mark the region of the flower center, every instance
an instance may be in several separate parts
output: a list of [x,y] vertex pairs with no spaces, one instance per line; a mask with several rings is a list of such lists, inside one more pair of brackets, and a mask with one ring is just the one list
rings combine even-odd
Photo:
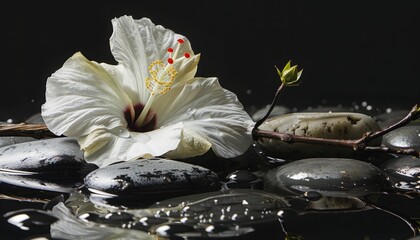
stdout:
[[157,117],[154,111],[150,110],[148,112],[145,119],[144,120],[142,125],[137,125],[136,122],[143,111],[144,109],[144,105],[142,104],[138,104],[133,107],[134,109],[134,115],[133,117],[129,107],[125,108],[124,115],[126,120],[128,124],[128,129],[132,131],[139,132],[146,132],[154,130],[156,126],[157,118]]
[[186,51],[184,54],[180,53],[180,46],[184,43],[184,39],[178,39],[176,49],[170,48],[167,49],[169,56],[165,64],[162,60],[153,61],[149,66],[148,69],[150,76],[146,78],[145,85],[150,94],[149,97],[141,111],[140,115],[134,121],[136,126],[145,126],[146,119],[149,114],[149,110],[153,102],[156,95],[162,94],[166,94],[171,88],[173,84],[178,73],[174,66],[182,65],[182,61],[186,59],[190,58],[190,54]]

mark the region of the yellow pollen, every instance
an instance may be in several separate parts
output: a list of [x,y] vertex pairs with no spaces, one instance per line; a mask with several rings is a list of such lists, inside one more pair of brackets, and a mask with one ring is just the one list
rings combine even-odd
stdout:
[[148,69],[150,76],[146,78],[146,82],[145,84],[147,88],[151,95],[162,94],[166,94],[170,89],[175,79],[177,72],[171,64],[166,65],[160,60],[156,60],[149,65]]

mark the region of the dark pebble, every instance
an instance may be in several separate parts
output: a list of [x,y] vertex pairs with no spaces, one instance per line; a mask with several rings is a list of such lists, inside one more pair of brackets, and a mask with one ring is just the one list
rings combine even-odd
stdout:
[[67,175],[76,172],[88,172],[96,168],[93,164],[89,164],[84,161],[83,153],[80,148],[76,140],[72,138],[64,137],[62,138],[58,138],[46,139],[21,143],[5,146],[0,148],[0,169],[7,171],[20,171],[40,173],[55,173],[63,175]]
[[382,142],[385,146],[395,148],[403,148],[401,149],[413,148],[417,150],[418,151],[420,151],[420,125],[407,125],[392,131],[384,135],[382,139]]
[[139,202],[139,199],[162,199],[187,194],[217,190],[221,187],[218,177],[214,172],[203,167],[172,160],[155,158],[156,159],[144,159],[113,164],[93,171],[86,176],[84,181],[87,188],[91,191],[98,192],[98,191],[119,196],[134,196]]
[[415,157],[409,156],[398,156],[398,157],[387,161],[380,166],[386,173],[388,175],[396,190],[420,192],[420,159]]
[[301,195],[307,192],[314,191],[318,192],[325,196],[344,196],[360,196],[374,192],[384,191],[390,188],[390,183],[387,179],[385,174],[380,169],[369,163],[353,159],[337,158],[308,158],[289,163],[271,170],[264,176],[264,189],[268,191],[275,192],[279,194],[294,195]]

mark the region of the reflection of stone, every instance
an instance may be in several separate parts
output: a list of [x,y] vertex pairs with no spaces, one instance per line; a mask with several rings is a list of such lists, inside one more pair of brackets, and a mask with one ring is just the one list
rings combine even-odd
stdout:
[[[370,117],[366,115],[358,113],[345,112],[329,113],[295,113],[287,114],[269,119],[258,128],[264,130],[309,137],[314,137],[332,139],[357,139],[367,132],[374,132],[380,130],[376,122]],[[354,152],[352,150],[342,147],[313,144],[295,143],[291,144],[277,140],[265,138],[257,141],[270,156],[288,159],[298,159],[312,157],[353,157]],[[379,144],[380,140],[372,141],[372,144]]]
[[49,195],[48,192],[63,193],[68,193],[73,191],[73,189],[82,184],[84,178],[80,177],[68,177],[55,175],[35,174],[28,174],[26,175],[22,172],[18,174],[2,173],[0,170],[0,185],[3,191],[17,193],[19,188],[20,195],[26,192],[26,197],[30,197],[34,195],[34,193],[27,190],[32,189],[46,191],[43,195]]
[[291,162],[277,168],[271,170],[264,176],[265,180],[264,190],[271,191],[280,194],[296,194],[298,195],[313,191],[321,193],[324,196],[362,196],[374,192],[381,192],[390,189],[390,184],[387,179],[385,174],[378,168],[371,164],[359,160],[339,158],[308,158]]
[[89,239],[93,240],[112,239],[134,239],[151,240],[156,238],[150,235],[146,232],[135,230],[112,227],[105,227],[101,224],[95,224],[91,222],[88,224],[83,220],[79,217],[75,215],[62,203],[58,203],[57,205],[53,207],[52,212],[53,216],[57,217],[59,220],[51,225],[51,236],[55,239]]

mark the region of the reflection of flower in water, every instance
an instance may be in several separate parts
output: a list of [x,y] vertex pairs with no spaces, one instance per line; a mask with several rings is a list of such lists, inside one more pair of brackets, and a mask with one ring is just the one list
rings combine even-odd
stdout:
[[102,226],[99,224],[87,223],[75,216],[71,212],[62,202],[53,207],[52,212],[54,216],[61,219],[51,225],[51,229],[50,232],[52,237],[55,239],[96,239],[100,240],[107,239],[139,239],[144,240],[153,239],[157,239],[156,237],[149,235],[145,232],[135,230],[119,228],[116,227]]
[[211,148],[216,155],[226,158],[235,157],[245,152],[251,143],[250,128],[253,123],[234,94],[220,86],[216,78],[203,78],[195,77],[200,54],[194,54],[187,38],[161,26],[156,26],[147,18],[136,20],[126,16],[112,20],[114,30],[110,43],[112,52],[119,65],[99,64],[86,58],[80,53],[75,54],[65,62],[63,66],[48,78],[46,86],[46,102],[42,108],[42,116],[49,129],[56,134],[77,137],[79,143],[84,151],[86,160],[102,166],[118,161],[136,159],[140,157],[161,156],[176,158],[186,158],[204,154]]
[[[146,208],[126,208],[122,209],[110,206],[104,206],[92,201],[90,197],[77,191],[71,193],[67,200],[56,205],[52,209],[51,214],[60,220],[51,225],[51,235],[56,238],[71,239],[77,238],[90,239],[107,239],[111,238],[126,239],[161,239],[157,237],[169,237],[173,234],[179,237],[208,237],[223,238],[236,237],[250,233],[257,234],[257,227],[268,223],[279,224],[278,215],[287,204],[284,199],[276,195],[262,191],[246,189],[236,189],[227,191],[219,191],[189,195],[177,198],[168,199],[154,204]],[[182,224],[180,233],[175,229]]]

